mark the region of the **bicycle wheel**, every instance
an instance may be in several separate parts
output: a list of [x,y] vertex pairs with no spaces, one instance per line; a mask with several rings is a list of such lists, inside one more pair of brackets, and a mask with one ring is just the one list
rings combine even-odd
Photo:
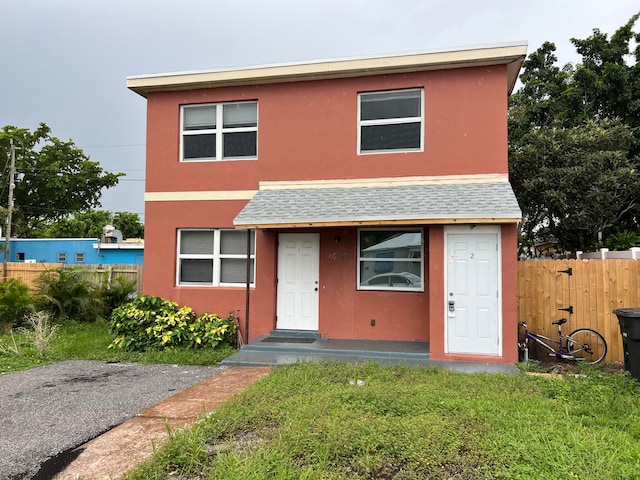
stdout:
[[573,356],[576,360],[591,364],[596,364],[602,361],[606,355],[607,351],[607,345],[603,336],[594,330],[586,328],[580,328],[569,334],[566,338],[566,349],[569,354]]

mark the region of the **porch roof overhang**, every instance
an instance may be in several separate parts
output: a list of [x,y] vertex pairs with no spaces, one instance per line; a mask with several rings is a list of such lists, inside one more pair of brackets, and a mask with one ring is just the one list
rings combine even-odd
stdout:
[[512,189],[505,175],[471,175],[462,177],[425,177],[415,178],[342,181],[278,182],[262,182],[259,189],[233,221],[236,228],[264,229],[347,226],[454,224],[518,223],[521,219],[521,212]]

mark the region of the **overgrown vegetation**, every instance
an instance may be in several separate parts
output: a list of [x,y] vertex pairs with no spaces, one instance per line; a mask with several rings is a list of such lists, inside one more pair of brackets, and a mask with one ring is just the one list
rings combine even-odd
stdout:
[[109,332],[107,322],[99,321],[91,323],[68,321],[59,324],[46,352],[40,356],[35,345],[29,338],[26,330],[15,330],[5,334],[0,334],[0,374],[5,374],[66,360],[96,360],[118,362],[131,362],[151,364],[157,363],[195,365],[214,365],[235,352],[233,348],[221,345],[214,349],[175,348],[171,350],[149,350],[145,352],[130,352],[119,349],[108,349],[114,337]]
[[225,318],[220,318],[216,314],[204,313],[198,316],[190,307],[178,307],[177,303],[153,296],[140,296],[132,301],[115,309],[111,315],[110,329],[116,336],[110,347],[134,351],[144,351],[150,349],[164,349],[178,347],[201,348],[215,348],[220,344],[233,345],[235,341],[236,328],[232,312]]
[[103,277],[98,289],[103,302],[104,314],[105,318],[110,318],[114,309],[134,299],[136,295],[136,282],[128,280],[127,278],[120,276],[112,280],[109,277],[110,272],[104,272]]
[[12,328],[19,328],[24,326],[26,317],[30,314],[34,312],[34,306],[35,298],[31,293],[27,285],[21,279],[12,279],[0,284],[0,332],[5,330],[8,331]]
[[[232,314],[224,319],[208,312],[197,316],[190,307],[178,308],[177,304],[157,297],[142,296],[136,298],[135,282],[131,282],[122,277],[112,279],[106,275],[97,282],[90,282],[79,269],[60,268],[44,272],[38,280],[36,291],[31,291],[21,280],[13,280],[0,284],[0,373],[7,373],[61,360],[80,359],[209,365],[217,363],[234,351],[236,327]],[[112,318],[109,324],[105,318]]]
[[640,388],[634,380],[621,374],[605,374],[590,368],[581,374],[554,378],[484,374],[469,375],[434,369],[336,364],[298,364],[278,369],[189,430],[173,432],[167,444],[148,462],[126,477],[130,480],[155,478],[330,479],[456,479],[635,478],[640,468]]
[[80,269],[76,268],[59,268],[42,272],[36,283],[38,289],[37,302],[39,308],[48,312],[57,320],[72,319],[76,321],[92,322],[98,319],[104,318],[104,302],[99,290],[88,280],[84,278]]
[[24,334],[27,339],[35,348],[37,355],[42,358],[49,350],[58,329],[60,325],[52,325],[50,318],[50,314],[42,311],[38,311],[28,316],[28,322],[31,328],[29,329],[24,329]]

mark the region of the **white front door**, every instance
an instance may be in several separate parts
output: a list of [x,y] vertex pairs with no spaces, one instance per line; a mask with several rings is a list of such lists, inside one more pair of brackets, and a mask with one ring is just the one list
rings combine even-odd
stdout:
[[279,234],[278,260],[277,309],[277,329],[318,330],[319,266],[319,235],[314,233],[292,234]]
[[445,229],[445,255],[447,267],[446,272],[445,293],[446,349],[448,353],[462,353],[496,355],[501,353],[501,302],[500,279],[500,227],[451,227]]

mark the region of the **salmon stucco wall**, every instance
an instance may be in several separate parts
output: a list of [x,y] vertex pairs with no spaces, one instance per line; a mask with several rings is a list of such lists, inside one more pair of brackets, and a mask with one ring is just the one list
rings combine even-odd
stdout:
[[428,281],[424,292],[402,292],[357,290],[357,274],[358,264],[356,228],[320,230],[320,320],[319,329],[323,337],[355,339],[428,341]]
[[[324,338],[359,338],[389,340],[427,341],[429,333],[429,287],[428,276],[425,272],[425,292],[357,291],[357,228],[332,228],[320,230],[319,295],[319,330]],[[185,201],[181,206],[171,202],[167,205],[151,204],[147,208],[158,208],[167,221],[165,227],[152,226],[149,232],[148,256],[151,260],[145,269],[144,290],[147,294],[158,295],[191,307],[199,314],[206,311],[224,315],[229,312],[239,311],[243,327],[245,319],[246,287],[220,287],[176,286],[177,251],[175,245],[178,231],[168,225],[178,221],[182,228],[208,228],[212,223],[222,228],[229,227],[222,218],[241,207],[242,202],[215,202],[216,208],[203,215],[204,210],[192,208]],[[267,334],[276,327],[277,256],[278,231],[256,231],[256,285],[250,289],[249,339]],[[314,230],[295,230],[301,233]],[[425,271],[429,266],[425,260]]]
[[[232,287],[176,286],[177,250],[177,225],[181,228],[233,228],[231,220],[246,202],[240,201],[212,202],[197,202],[197,206],[192,202],[148,202],[146,206],[146,214],[163,218],[164,222],[153,222],[145,228],[146,258],[143,291],[147,294],[159,296],[193,308],[198,313],[209,312],[224,315],[230,312],[239,311],[243,323],[245,318],[246,290],[244,286]],[[261,285],[264,294],[256,295],[256,288],[251,287],[250,312],[256,315],[263,312],[269,312],[266,317],[272,322],[275,309],[275,278],[276,244],[272,236],[259,231],[256,234],[256,285]]]
[[[245,319],[246,288],[240,287],[176,286],[177,232],[179,228],[233,228],[233,220],[262,181],[311,180],[507,173],[507,74],[505,65],[339,79],[148,93],[146,194],[173,193],[175,198],[185,194],[239,192],[245,195],[244,200],[147,200],[145,210],[145,266],[144,291],[193,307],[198,312],[208,311],[220,314],[238,310]],[[324,337],[430,341],[432,358],[450,358],[444,352],[444,235],[442,226],[425,227],[424,292],[357,291],[357,227],[308,229],[320,234],[319,330]],[[180,105],[258,100],[258,157],[253,160],[180,162]],[[424,88],[424,151],[359,155],[357,151],[358,94],[367,91]],[[276,325],[277,255],[277,231],[258,231],[256,235],[256,286],[250,290],[250,339],[270,332]],[[502,226],[503,301],[503,356],[498,360],[492,356],[486,361],[517,361],[514,338],[517,333],[515,282],[516,225]]]
[[[507,173],[507,124],[506,67],[495,66],[357,78],[172,92],[150,93],[148,97],[148,115],[146,191],[150,192],[217,191],[256,189],[260,180],[309,180],[497,173]],[[237,101],[258,100],[258,158],[254,160],[226,161],[180,162],[180,106],[186,104]],[[358,93],[367,91],[424,87],[424,151],[357,155],[357,125]],[[145,217],[148,222],[164,221],[153,217]]]

